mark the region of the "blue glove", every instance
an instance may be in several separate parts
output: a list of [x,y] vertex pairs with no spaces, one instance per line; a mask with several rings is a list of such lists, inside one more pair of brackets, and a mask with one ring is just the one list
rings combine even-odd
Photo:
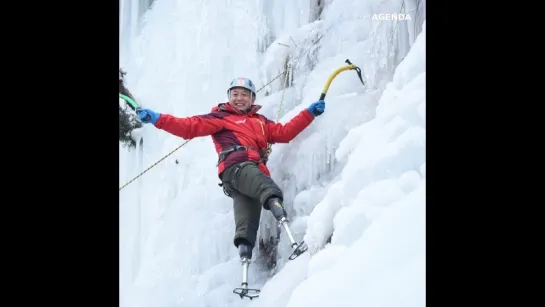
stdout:
[[325,108],[325,102],[324,100],[320,100],[311,104],[307,109],[310,112],[315,116],[319,116],[320,115],[324,112]]
[[136,112],[141,122],[148,124],[148,123],[155,124],[156,122],[159,118],[160,114],[153,111],[149,109],[141,108],[140,108],[136,110]]

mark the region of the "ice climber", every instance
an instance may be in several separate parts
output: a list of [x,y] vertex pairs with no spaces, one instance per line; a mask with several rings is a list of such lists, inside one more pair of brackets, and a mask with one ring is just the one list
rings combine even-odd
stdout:
[[[249,261],[252,257],[252,250],[255,245],[260,219],[261,207],[270,211],[279,223],[287,222],[287,215],[283,205],[283,193],[277,184],[271,179],[269,170],[266,165],[268,144],[281,143],[288,143],[312,123],[315,117],[321,115],[325,109],[325,102],[320,100],[313,103],[284,125],[270,120],[258,113],[262,106],[254,104],[256,99],[256,90],[253,82],[246,78],[236,78],[231,82],[227,92],[228,101],[214,106],[209,114],[181,118],[144,108],[136,110],[141,122],[153,124],[157,128],[185,139],[207,136],[211,136],[218,155],[218,175],[225,194],[233,199],[235,227],[234,244],[238,249],[240,257]],[[288,227],[284,226],[292,240]]]

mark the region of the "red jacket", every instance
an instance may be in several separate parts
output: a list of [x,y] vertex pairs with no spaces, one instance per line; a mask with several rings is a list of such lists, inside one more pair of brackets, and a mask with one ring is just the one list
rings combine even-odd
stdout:
[[[284,125],[271,121],[261,114],[256,113],[261,109],[261,105],[253,105],[249,112],[245,114],[232,107],[227,103],[219,103],[209,114],[180,118],[165,114],[161,114],[154,126],[179,137],[186,139],[211,135],[218,154],[229,147],[235,145],[248,146],[260,150],[266,150],[268,143],[289,143],[314,120],[314,116],[307,110],[303,110],[289,122]],[[250,160],[257,162],[261,171],[270,177],[270,172],[264,163],[260,162],[261,158],[258,151],[250,149],[242,151],[235,151],[228,155],[226,159],[218,165],[218,176],[228,167],[236,163]]]

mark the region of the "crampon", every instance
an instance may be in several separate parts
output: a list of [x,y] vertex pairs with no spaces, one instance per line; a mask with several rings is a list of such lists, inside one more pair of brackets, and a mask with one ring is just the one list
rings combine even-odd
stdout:
[[304,241],[302,241],[298,244],[296,242],[288,226],[288,222],[286,218],[284,217],[279,221],[279,225],[283,227],[287,234],[291,244],[292,252],[290,256],[289,255],[289,260],[293,260],[295,259],[309,249]]
[[251,300],[255,298],[259,297],[260,290],[258,289],[254,289],[248,288],[248,284],[243,282],[239,288],[235,288],[232,293],[239,295],[242,300],[245,296]]
[[248,284],[247,280],[248,274],[248,267],[250,263],[250,259],[244,257],[241,259],[242,267],[242,280],[241,287],[233,289],[233,293],[239,295],[242,300],[245,296],[251,300],[257,297],[259,297],[260,290],[256,289],[252,289],[248,288]]
[[289,260],[293,260],[295,259],[309,249],[308,248],[308,247],[304,241],[302,241],[298,244],[296,243],[292,243],[292,253],[289,257]]

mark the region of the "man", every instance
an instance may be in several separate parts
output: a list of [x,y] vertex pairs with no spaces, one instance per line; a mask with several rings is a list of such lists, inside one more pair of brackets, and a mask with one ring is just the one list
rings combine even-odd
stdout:
[[309,125],[318,116],[324,112],[325,102],[321,100],[313,103],[286,124],[274,123],[258,112],[262,106],[255,104],[256,92],[254,83],[246,78],[235,78],[231,83],[227,91],[229,102],[216,105],[209,114],[180,118],[146,109],[137,110],[139,118],[145,123],[151,123],[157,128],[186,139],[211,135],[218,155],[218,172],[225,194],[233,199],[236,230],[234,242],[242,259],[250,260],[255,243],[260,219],[261,207],[270,211],[279,222],[287,221],[287,215],[283,205],[283,193],[270,177],[270,173],[266,165],[268,144],[281,143],[288,143]]

